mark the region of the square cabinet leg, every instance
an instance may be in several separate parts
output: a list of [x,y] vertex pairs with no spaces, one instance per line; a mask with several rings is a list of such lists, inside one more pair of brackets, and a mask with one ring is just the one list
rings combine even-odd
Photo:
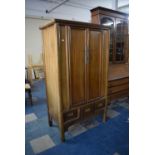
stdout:
[[52,118],[48,112],[48,123],[50,127],[53,126],[53,122]]
[[49,125],[50,127],[53,126],[53,121],[51,120],[49,120]]
[[65,140],[65,136],[64,131],[61,130],[61,141],[64,142]]

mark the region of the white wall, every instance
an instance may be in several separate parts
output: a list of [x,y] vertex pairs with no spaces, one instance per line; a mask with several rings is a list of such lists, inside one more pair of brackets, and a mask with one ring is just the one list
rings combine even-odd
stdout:
[[64,19],[80,21],[89,22],[91,21],[91,17],[90,10],[95,7],[100,6],[106,7],[108,8],[112,8],[112,6],[113,0],[70,0],[57,8],[51,12],[47,14],[45,12],[46,10],[50,10],[59,4],[62,3],[62,0],[26,0],[25,6],[26,10],[25,8],[26,17],[27,16],[44,17],[49,19],[54,18]]
[[45,20],[37,19],[26,17],[25,20],[25,64],[27,67],[28,63],[28,55],[32,55],[33,63],[37,64],[41,62],[42,45],[42,41],[41,30],[40,32],[39,27],[49,22],[51,20]]

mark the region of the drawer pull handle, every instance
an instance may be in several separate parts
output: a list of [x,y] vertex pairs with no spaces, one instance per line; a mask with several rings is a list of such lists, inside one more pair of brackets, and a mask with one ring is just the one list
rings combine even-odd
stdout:
[[103,104],[101,102],[99,105],[98,103],[98,107],[102,107]]
[[73,116],[73,111],[72,113],[70,113],[66,116],[70,117]]
[[85,109],[85,112],[90,112],[90,110],[92,109],[89,108]]

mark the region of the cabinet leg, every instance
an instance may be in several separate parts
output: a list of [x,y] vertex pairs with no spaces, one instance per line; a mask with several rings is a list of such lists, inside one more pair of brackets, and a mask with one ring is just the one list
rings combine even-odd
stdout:
[[48,115],[48,122],[50,127],[53,126],[52,116],[51,118],[49,114]]
[[103,116],[103,122],[105,123],[107,119],[107,106],[105,106],[105,108]]
[[106,110],[103,115],[103,121],[105,124],[106,120]]
[[61,133],[61,141],[64,142],[65,141],[65,137],[64,133]]
[[52,120],[49,120],[49,125],[50,127],[54,125],[53,124]]
[[108,99],[106,99],[105,104],[104,112],[103,117],[103,122],[105,123],[107,119],[107,109],[108,105],[107,107],[108,103]]
[[61,134],[60,132],[61,136],[61,141],[64,142],[65,141],[65,137],[64,128],[62,126],[60,129]]

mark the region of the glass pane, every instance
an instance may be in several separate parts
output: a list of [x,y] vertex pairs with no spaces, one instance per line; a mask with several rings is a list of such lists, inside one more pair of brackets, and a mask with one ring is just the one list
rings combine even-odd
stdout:
[[114,27],[114,23],[112,19],[107,17],[103,17],[101,20],[101,24],[110,28],[110,46],[109,57],[109,61],[112,61],[113,57],[113,39]]
[[128,32],[128,26],[127,21],[122,21],[124,20],[117,19],[116,22],[116,61],[122,61],[124,60],[124,56],[125,42],[125,38]]

